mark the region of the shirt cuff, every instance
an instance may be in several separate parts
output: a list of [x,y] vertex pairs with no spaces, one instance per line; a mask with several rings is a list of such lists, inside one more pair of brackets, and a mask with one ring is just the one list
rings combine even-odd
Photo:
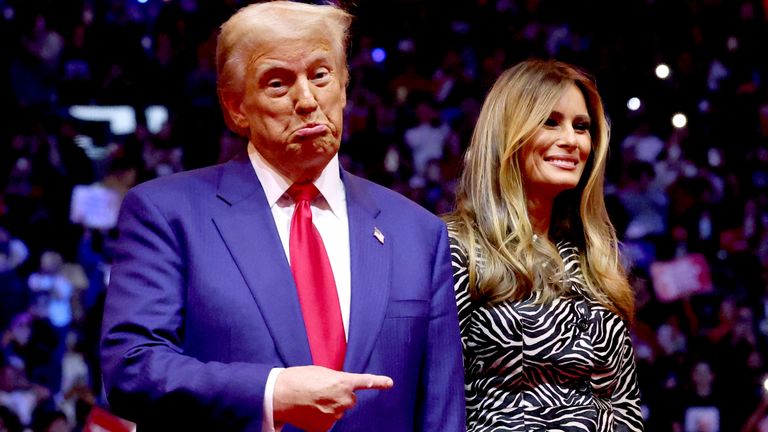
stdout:
[[274,390],[277,378],[284,368],[273,368],[270,372],[267,379],[265,387],[263,403],[263,411],[262,432],[280,432],[282,429],[282,425],[274,425],[273,404]]

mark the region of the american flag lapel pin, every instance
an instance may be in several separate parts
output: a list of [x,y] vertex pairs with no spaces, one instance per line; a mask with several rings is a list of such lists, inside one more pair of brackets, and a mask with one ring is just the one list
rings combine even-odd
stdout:
[[378,227],[374,227],[373,235],[381,244],[385,244],[384,243],[385,236],[384,235]]

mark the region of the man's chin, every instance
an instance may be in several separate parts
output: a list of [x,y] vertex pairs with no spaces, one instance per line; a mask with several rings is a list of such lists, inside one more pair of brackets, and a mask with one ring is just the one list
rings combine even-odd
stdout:
[[288,151],[294,154],[294,157],[305,159],[312,159],[319,156],[331,154],[330,155],[329,159],[339,151],[339,142],[332,138],[320,138],[312,140],[301,140],[288,144]]

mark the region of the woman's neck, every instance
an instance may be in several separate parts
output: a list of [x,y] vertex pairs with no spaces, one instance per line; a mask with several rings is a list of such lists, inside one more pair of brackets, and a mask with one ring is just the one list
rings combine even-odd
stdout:
[[534,234],[547,239],[551,221],[551,215],[553,204],[553,200],[541,199],[528,199],[527,206],[528,214]]

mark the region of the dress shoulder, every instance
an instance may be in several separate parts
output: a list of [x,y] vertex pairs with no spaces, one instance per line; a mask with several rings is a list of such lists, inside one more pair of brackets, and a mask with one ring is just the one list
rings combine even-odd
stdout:
[[452,272],[454,280],[454,289],[458,311],[461,334],[462,334],[462,344],[466,350],[466,338],[470,322],[470,318],[475,306],[470,296],[469,275],[467,252],[458,237],[455,224],[449,221],[446,225],[448,230],[449,242],[451,257]]

